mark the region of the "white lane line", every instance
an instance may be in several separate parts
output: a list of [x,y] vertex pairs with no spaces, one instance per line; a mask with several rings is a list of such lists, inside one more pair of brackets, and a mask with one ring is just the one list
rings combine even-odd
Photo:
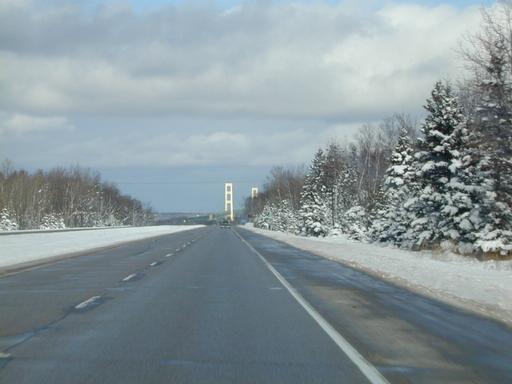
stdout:
[[166,254],[165,257],[171,257],[175,254],[173,253],[168,253],[170,254]]
[[373,384],[390,384],[388,380],[368,361],[326,320],[305,300],[302,296],[258,251],[235,231],[234,231],[243,243],[258,256],[266,266],[297,301],[320,326],[345,354],[359,369],[366,378]]
[[96,303],[96,301],[100,299],[102,297],[100,296],[94,296],[82,302],[75,306],[75,309],[82,310],[80,309],[84,309]]
[[158,262],[153,262],[149,265],[152,267],[156,266],[157,264],[158,266]]
[[128,281],[136,277],[138,275],[134,273],[132,274],[131,274],[122,279],[123,283],[124,282]]

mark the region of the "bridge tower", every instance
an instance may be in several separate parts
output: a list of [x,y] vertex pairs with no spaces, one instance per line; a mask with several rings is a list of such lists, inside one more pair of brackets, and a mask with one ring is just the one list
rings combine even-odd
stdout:
[[225,215],[230,221],[234,221],[234,207],[233,200],[234,202],[233,195],[233,184],[231,183],[225,183]]

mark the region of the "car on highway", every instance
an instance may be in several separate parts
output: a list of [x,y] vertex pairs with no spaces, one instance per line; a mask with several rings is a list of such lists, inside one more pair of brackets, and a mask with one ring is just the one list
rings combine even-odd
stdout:
[[230,228],[231,226],[230,222],[226,219],[225,219],[221,221],[219,225],[220,225],[220,228]]

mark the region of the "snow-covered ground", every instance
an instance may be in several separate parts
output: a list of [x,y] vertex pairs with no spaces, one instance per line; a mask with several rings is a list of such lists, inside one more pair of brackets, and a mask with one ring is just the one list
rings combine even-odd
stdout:
[[69,232],[73,231],[73,232],[93,230],[109,229],[130,228],[132,226],[114,226],[116,227],[108,226],[103,226],[101,227],[91,227],[69,228],[66,227],[62,228],[34,229],[20,230],[0,230],[0,236],[4,236],[16,234],[18,235],[21,234],[40,233],[63,232]]
[[329,259],[338,261],[434,298],[484,314],[512,324],[512,261],[480,261],[446,252],[435,253],[430,251],[414,252],[349,240],[345,237],[311,238],[254,228],[246,224],[245,228]]
[[0,236],[0,269],[21,264],[29,263],[57,256],[108,246],[119,244],[129,241],[137,240],[194,229],[203,226],[150,226],[146,227],[128,227],[83,231],[59,232],[4,235]]

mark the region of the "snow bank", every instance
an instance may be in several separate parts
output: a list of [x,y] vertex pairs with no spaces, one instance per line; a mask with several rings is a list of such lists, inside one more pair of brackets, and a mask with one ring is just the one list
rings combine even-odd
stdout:
[[244,228],[327,258],[341,262],[406,287],[419,293],[493,317],[512,324],[512,261],[480,261],[456,255],[451,253],[415,252],[352,241],[343,236],[328,238],[307,238],[284,233],[258,229],[248,225]]
[[38,260],[101,247],[119,244],[129,241],[138,240],[161,235],[170,234],[202,227],[203,226],[151,226],[147,227],[127,227],[84,231],[40,233],[4,235],[0,236],[0,269],[26,263],[34,262]]

